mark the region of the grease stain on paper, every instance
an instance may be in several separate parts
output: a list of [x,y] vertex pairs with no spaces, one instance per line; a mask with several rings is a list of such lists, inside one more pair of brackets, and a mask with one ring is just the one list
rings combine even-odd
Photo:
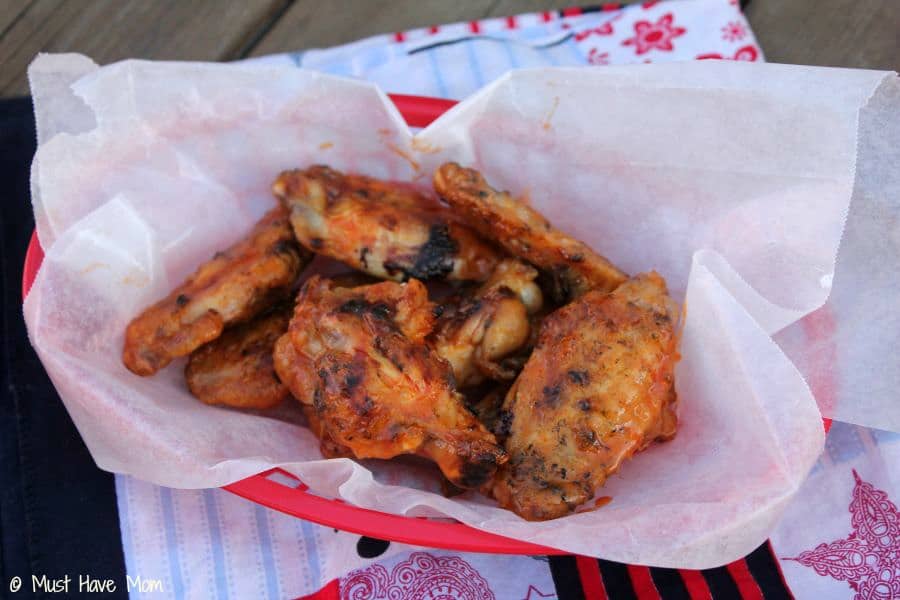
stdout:
[[554,96],[552,105],[548,113],[544,119],[542,123],[542,127],[545,131],[549,131],[551,128],[551,121],[557,110],[559,106],[560,100],[559,96]]
[[112,268],[108,264],[99,262],[93,262],[80,270],[80,274],[85,275],[102,268],[108,269]]

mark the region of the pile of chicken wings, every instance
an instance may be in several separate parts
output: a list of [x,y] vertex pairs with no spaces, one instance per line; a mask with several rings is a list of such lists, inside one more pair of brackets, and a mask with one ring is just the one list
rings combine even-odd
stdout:
[[[135,375],[150,376],[178,357],[188,356],[185,374],[189,391],[204,403],[266,410],[293,396],[299,402],[325,457],[389,458],[412,453],[434,461],[448,481],[459,488],[480,490],[527,520],[545,520],[567,515],[585,504],[626,459],[653,443],[674,437],[676,426],[677,307],[668,295],[664,279],[654,271],[631,278],[590,247],[559,230],[523,200],[491,188],[479,172],[447,162],[433,176],[434,196],[406,184],[382,181],[321,166],[281,173],[271,188],[280,205],[266,214],[244,239],[207,262],[175,290],[134,319],[126,329],[123,362]],[[356,271],[339,277],[310,276],[300,285],[301,274],[316,254],[338,260]]]

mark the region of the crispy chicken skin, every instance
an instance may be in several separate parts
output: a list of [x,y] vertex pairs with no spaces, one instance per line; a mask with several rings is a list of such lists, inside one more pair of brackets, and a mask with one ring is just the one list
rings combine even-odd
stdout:
[[276,341],[273,351],[273,362],[275,370],[281,380],[291,393],[300,403],[310,429],[320,441],[320,450],[325,458],[353,457],[353,453],[346,447],[334,441],[325,429],[313,404],[313,400],[316,386],[316,376],[312,361],[297,353],[294,349],[290,334],[286,332]]
[[654,272],[633,277],[610,294],[595,289],[545,318],[536,348],[505,399],[497,428],[498,437],[504,437],[510,461],[499,470],[492,491],[499,504],[530,520],[546,520],[566,515],[591,497],[622,462],[654,441],[674,437],[676,425],[676,397],[673,371],[678,358],[674,325],[678,310],[667,295],[664,279]]
[[478,171],[462,167],[455,163],[445,163],[435,172],[433,183],[438,194],[465,217],[468,223],[488,239],[494,240],[509,252],[544,270],[551,278],[553,285],[553,296],[561,300],[570,300],[590,290],[611,291],[627,279],[627,275],[583,243],[554,228],[542,215],[523,201],[515,198],[506,192],[500,192],[490,187]]
[[191,353],[185,372],[188,387],[192,394],[205,403],[242,408],[266,409],[277,405],[288,396],[289,392],[276,375],[273,363],[273,347],[276,342],[287,330],[292,313],[290,304],[286,303],[253,320],[228,329],[218,338]]
[[301,289],[289,331],[291,350],[283,337],[276,345],[276,370],[297,398],[313,406],[322,437],[351,450],[356,458],[389,458],[402,454],[418,454],[434,460],[451,483],[464,488],[478,487],[490,479],[507,458],[493,437],[465,407],[461,396],[455,391],[449,366],[424,342],[434,323],[433,308],[423,284],[414,278],[406,283],[386,282],[350,289],[335,288],[328,280],[313,276]]
[[143,376],[152,375],[167,365],[175,358],[184,356],[220,336],[226,326],[249,320],[288,295],[299,274],[313,256],[295,242],[285,208],[279,207],[267,213],[243,240],[226,250],[218,253],[165,298],[148,308],[130,323],[126,330],[123,357],[124,364],[130,371]]
[[437,353],[450,363],[458,388],[475,385],[487,378],[502,380],[512,380],[524,362],[512,356],[524,347],[530,338],[530,314],[541,309],[543,302],[541,290],[535,282],[538,274],[536,270],[516,259],[504,259],[497,267],[491,277],[470,296],[463,297],[458,303],[449,302],[438,320],[431,341]]
[[[497,434],[496,428],[504,401],[506,395],[510,387],[510,382],[501,382],[495,384],[489,389],[480,395],[472,397],[467,394],[466,399],[466,404],[469,409],[487,429]],[[504,440],[497,436],[498,442],[502,444]]]
[[498,250],[482,240],[470,229],[457,220],[435,200],[424,196],[405,185],[382,181],[359,175],[346,175],[324,166],[314,166],[305,170],[282,172],[273,185],[273,193],[291,211],[291,221],[297,238],[307,249],[336,259],[381,279],[404,281],[410,278],[484,281],[490,275],[499,258]]

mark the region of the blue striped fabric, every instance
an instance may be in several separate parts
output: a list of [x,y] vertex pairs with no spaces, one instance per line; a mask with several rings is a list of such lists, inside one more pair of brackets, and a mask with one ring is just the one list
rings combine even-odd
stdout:
[[160,505],[162,510],[162,522],[165,533],[169,567],[169,579],[174,599],[180,599],[185,598],[185,589],[181,570],[180,547],[176,529],[177,525],[173,497],[173,490],[159,486]]
[[273,548],[272,538],[269,527],[267,511],[261,506],[255,506],[255,517],[260,547],[260,551],[262,555],[265,574],[267,597],[271,600],[277,600],[280,596],[278,579]]
[[215,595],[218,600],[228,600],[230,596],[226,573],[226,568],[219,513],[216,497],[212,490],[203,490],[203,496],[211,548],[214,564],[213,570],[215,578]]

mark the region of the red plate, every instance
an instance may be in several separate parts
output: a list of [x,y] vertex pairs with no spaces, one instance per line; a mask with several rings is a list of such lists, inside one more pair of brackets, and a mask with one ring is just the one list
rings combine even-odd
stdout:
[[[484,532],[460,523],[401,516],[357,507],[338,500],[328,499],[309,493],[305,485],[292,475],[279,469],[273,469],[223,487],[228,491],[262,505],[296,517],[359,534],[415,545],[471,552],[483,552],[507,554],[560,554],[560,551]],[[435,98],[401,95],[389,95],[408,124],[413,127],[425,127],[454,105],[455,101]],[[43,258],[43,252],[37,237],[33,233],[25,258],[23,278],[23,298],[30,289]]]

